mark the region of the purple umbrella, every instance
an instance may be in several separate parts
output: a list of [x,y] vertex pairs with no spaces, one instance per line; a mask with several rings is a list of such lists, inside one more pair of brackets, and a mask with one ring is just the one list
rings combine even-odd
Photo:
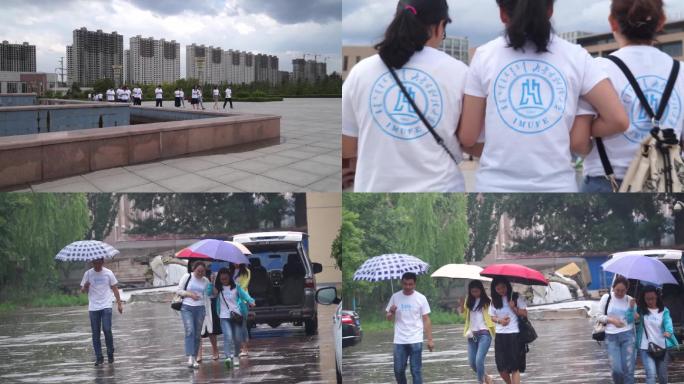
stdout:
[[636,254],[630,254],[632,255],[618,256],[602,264],[603,270],[621,275],[629,279],[639,280],[659,285],[668,284],[673,284],[677,285],[678,283],[672,274],[665,265],[659,260],[655,258]]
[[206,239],[195,243],[177,253],[175,257],[182,258],[206,258],[220,261],[224,261],[239,264],[249,264],[249,260],[237,246],[228,242],[212,239]]

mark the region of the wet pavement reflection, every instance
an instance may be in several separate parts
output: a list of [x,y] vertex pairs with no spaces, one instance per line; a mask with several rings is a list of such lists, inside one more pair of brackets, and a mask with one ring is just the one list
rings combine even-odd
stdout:
[[[198,371],[187,368],[183,350],[183,327],[179,313],[171,309],[168,304],[135,302],[125,306],[123,315],[113,314],[113,327],[116,362],[98,367],[93,366],[94,361],[87,307],[24,310],[9,314],[0,315],[0,382],[37,383],[133,383],[148,382],[171,383],[261,383],[265,382],[298,383],[335,383],[335,373],[332,324],[333,307],[319,305],[319,336],[306,336],[302,327],[285,324],[275,329],[263,325],[252,332],[253,339],[250,343],[250,356],[242,359],[240,368],[228,371],[220,360],[212,360],[208,339],[204,343],[204,359]],[[219,335],[219,348],[223,359],[222,342]],[[102,337],[103,353],[107,352]]]
[[[537,383],[542,384],[559,383],[596,384],[612,383],[605,345],[600,346],[591,339],[591,322],[587,319],[569,319],[571,320],[532,321],[539,337],[530,347],[530,352],[527,357],[527,371],[522,376],[522,383]],[[425,347],[423,354],[423,377],[425,383],[476,383],[476,377],[468,365],[467,345],[463,336],[463,325],[432,327],[436,350],[430,354]],[[392,355],[392,331],[364,333],[363,341],[356,346],[344,349],[343,382],[376,383],[381,384],[393,382]],[[684,383],[684,352],[675,355],[669,367],[669,384]],[[486,362],[486,371],[495,378],[495,383],[503,383],[496,372],[494,356],[494,344],[493,341]],[[644,370],[639,363],[636,373],[637,383],[645,383]],[[410,383],[410,372],[407,367],[407,375]]]

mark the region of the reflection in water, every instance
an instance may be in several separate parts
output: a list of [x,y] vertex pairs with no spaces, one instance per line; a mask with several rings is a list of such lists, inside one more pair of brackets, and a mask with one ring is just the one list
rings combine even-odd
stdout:
[[[611,383],[610,370],[605,345],[601,346],[591,339],[591,323],[586,319],[532,321],[540,337],[531,346],[527,359],[527,371],[522,376],[522,383],[562,383],[595,384]],[[435,352],[423,351],[423,378],[426,383],[469,383],[477,381],[468,364],[467,345],[463,336],[463,325],[453,326],[433,326],[433,336],[436,347]],[[393,381],[392,356],[392,331],[365,333],[362,343],[344,350],[343,376],[345,382],[355,382],[383,384]],[[669,366],[670,383],[684,383],[684,354],[679,354]],[[494,356],[494,343],[493,342],[487,358],[486,371],[497,378]],[[639,366],[636,373],[638,383],[644,383],[644,370]],[[502,382],[500,378],[495,382]]]
[[[311,337],[305,335],[302,327],[282,326],[277,329],[261,328],[253,331],[254,338],[250,345],[250,357],[241,361],[241,368],[227,371],[221,360],[215,361],[208,359],[203,361],[199,370],[188,370],[183,351],[183,329],[180,316],[166,304],[137,302],[127,305],[123,315],[113,313],[113,327],[116,363],[93,367],[94,360],[87,307],[25,310],[0,316],[0,382],[41,383],[122,383],[145,382],[180,383],[213,383],[238,382],[249,383],[277,381],[286,382],[329,383],[335,381],[334,360],[331,354],[332,337],[331,324],[332,309],[319,305],[320,335]],[[219,347],[223,352],[220,336]],[[210,343],[204,342],[206,349]]]

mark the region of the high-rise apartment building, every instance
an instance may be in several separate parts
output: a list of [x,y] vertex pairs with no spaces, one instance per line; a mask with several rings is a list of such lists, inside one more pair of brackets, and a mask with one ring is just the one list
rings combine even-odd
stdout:
[[464,63],[469,63],[469,42],[467,37],[446,37],[442,42],[439,49],[455,59],[459,60]]
[[140,35],[130,38],[130,50],[126,50],[126,82],[130,84],[152,84],[173,83],[180,78],[180,44],[173,40],[169,42],[163,39],[157,40],[153,38],[143,38]]
[[318,62],[314,60],[295,59],[291,62],[293,66],[292,77],[293,82],[305,82],[312,83],[322,79],[327,75],[327,64],[324,62]]
[[279,60],[276,56],[258,55],[247,52],[232,50],[225,51],[220,48],[200,46],[194,44],[186,47],[186,78],[197,79],[200,84],[212,84],[216,85],[225,83],[236,84],[249,84],[260,81],[275,85],[278,81]]
[[216,47],[192,44],[186,47],[186,78],[191,79],[197,79],[200,84],[220,84],[225,75],[223,52],[220,47]]
[[11,44],[7,41],[3,41],[0,45],[0,71],[17,72],[36,72],[36,49],[35,45],[31,45],[27,42],[20,44]]
[[268,55],[262,54],[256,54],[255,57],[255,82],[263,83],[267,83],[271,85],[275,85],[278,84],[278,75],[279,59],[275,56]]
[[98,80],[107,78],[113,80],[116,85],[120,85],[123,81],[123,36],[116,32],[105,33],[100,30],[93,32],[84,27],[73,31],[73,44],[67,47],[67,55],[69,82],[76,83],[84,87],[90,87]]

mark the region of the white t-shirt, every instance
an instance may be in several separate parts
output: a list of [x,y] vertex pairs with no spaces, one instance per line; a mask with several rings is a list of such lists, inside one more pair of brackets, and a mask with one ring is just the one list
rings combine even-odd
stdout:
[[[220,311],[219,318],[230,318],[230,311],[240,313],[240,310],[237,304],[238,294],[237,285],[236,288],[231,290],[226,286],[220,293],[223,297],[220,296],[216,299],[220,301]],[[225,306],[227,302],[228,306]]]
[[619,328],[612,324],[607,324],[605,331],[608,334],[616,334],[632,330],[635,324],[627,322],[626,315],[629,309],[629,303],[632,298],[626,294],[622,299],[619,299],[613,294],[608,307],[607,315],[604,315],[605,311],[605,307],[608,298],[608,294],[604,294],[599,303],[599,310],[601,311],[599,315],[601,320],[605,322],[607,317],[619,318],[626,326]]
[[121,89],[117,89],[116,92],[116,97],[119,101],[120,100],[122,99],[122,95],[124,91]]
[[[202,279],[198,279],[191,273],[191,278],[187,285],[186,291],[197,293],[200,296],[200,300],[196,300],[191,297],[185,297],[182,303],[190,306],[204,306],[205,304],[204,300],[206,293],[207,285],[209,284],[209,280],[203,277]],[[181,282],[184,286],[186,282],[182,278]]]
[[156,99],[162,99],[163,97],[163,92],[162,88],[157,88],[156,87],[155,92]]
[[[611,61],[605,58],[596,58],[596,62],[608,75],[629,117],[631,127],[624,133],[602,138],[610,161],[617,179],[623,179],[631,162],[639,149],[641,142],[650,135],[652,127],[651,120],[641,105],[634,91],[622,71]],[[673,66],[673,59],[668,55],[653,46],[625,46],[612,54],[623,60],[634,75],[650,103],[655,114]],[[662,128],[669,128],[674,129],[678,137],[681,137],[684,124],[684,72],[684,65],[682,67],[661,123]],[[606,175],[595,146],[584,161],[584,176],[602,176]],[[578,114],[595,114],[592,108],[584,102]]]
[[190,96],[194,99],[197,99],[198,97],[198,93],[196,89],[193,89],[192,91],[192,95]]
[[115,93],[114,90],[110,89],[106,92],[108,102],[109,101],[114,101],[115,97]]
[[476,188],[478,192],[577,192],[578,188],[574,169],[571,165],[570,132],[576,115],[579,98],[592,90],[606,75],[583,48],[552,35],[548,48],[549,52],[538,54],[533,44],[528,44],[524,52],[508,47],[505,37],[500,37],[478,48],[471,63],[465,90],[465,94],[486,99],[486,112],[484,132],[484,151],[480,160],[480,167],[476,175]]
[[218,89],[214,89],[212,92],[213,96],[219,96],[220,94],[219,90]]
[[174,94],[176,98],[180,98],[181,96],[181,92],[178,90],[177,89],[174,93]]
[[[504,334],[519,333],[518,318],[511,308],[506,297],[502,298],[502,308],[496,309],[492,303],[489,307],[489,311],[490,316],[497,317],[497,319],[502,320],[507,316],[510,320],[509,325],[505,326],[496,322],[496,328],[495,330],[497,334]],[[525,300],[520,296],[519,296],[516,303],[518,309],[526,309],[527,307]]]
[[[649,314],[641,318],[647,331],[642,336],[640,348],[641,349],[647,350],[649,341],[663,348],[666,348],[666,340],[663,334],[662,328],[664,311],[659,313],[659,309],[652,309],[648,308]],[[648,338],[645,336],[648,335]]]
[[120,95],[119,98],[123,101],[128,101],[129,99],[130,94],[130,90],[122,90]]
[[[486,330],[488,329],[485,322],[484,317],[483,310],[484,309],[480,308],[476,311],[469,311],[470,321],[470,331],[475,332],[482,330]],[[476,299],[475,304],[474,302],[473,308],[475,308],[479,305],[480,299]]]
[[388,313],[392,305],[396,305],[395,321],[394,326],[394,344],[411,344],[423,342],[423,323],[422,316],[430,313],[430,307],[425,296],[416,291],[409,295],[405,295],[401,290],[392,296],[386,308]]
[[232,90],[229,88],[228,87],[225,91],[225,98],[232,98]]
[[[377,54],[356,64],[343,85],[343,97],[342,134],[358,138],[358,158],[355,183],[355,192],[459,192],[465,190],[465,183],[460,169],[433,137],[410,105],[389,71]],[[416,52],[402,69],[395,71],[427,119],[457,159],[463,158],[456,134],[457,125],[460,119],[467,66],[461,62],[436,49],[425,47],[422,51]]]
[[182,89],[180,92],[180,97],[183,98],[184,98],[184,92]]
[[133,96],[136,98],[142,98],[142,92],[141,88],[137,87],[133,89]]
[[130,99],[132,92],[130,89],[127,89],[125,92],[128,100],[129,99]]
[[97,272],[92,268],[86,271],[82,279],[80,286],[83,287],[88,282],[90,282],[88,293],[89,304],[88,309],[90,311],[96,311],[108,308],[112,308],[112,303],[114,296],[111,287],[119,283],[110,269],[103,267],[101,271]]

